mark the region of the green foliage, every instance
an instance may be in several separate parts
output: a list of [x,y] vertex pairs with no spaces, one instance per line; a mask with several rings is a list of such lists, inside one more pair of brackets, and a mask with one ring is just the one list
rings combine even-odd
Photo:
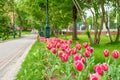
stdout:
[[2,39],[7,38],[7,37],[9,33],[8,34],[9,30],[9,25],[10,19],[7,12],[5,12],[6,4],[4,0],[1,0],[0,3],[0,36]]
[[[44,28],[46,23],[46,1],[40,0],[33,1],[31,0],[23,0],[19,1],[16,1],[16,11],[17,15],[16,20],[16,24],[19,25],[21,24],[22,25],[25,27],[27,26],[28,27],[33,27],[37,29]],[[66,0],[59,1],[55,0],[49,0],[48,4],[49,16],[49,23],[51,28],[56,28],[61,29],[61,27],[63,28],[68,26],[69,23],[72,23],[72,3],[73,5],[72,1]]]

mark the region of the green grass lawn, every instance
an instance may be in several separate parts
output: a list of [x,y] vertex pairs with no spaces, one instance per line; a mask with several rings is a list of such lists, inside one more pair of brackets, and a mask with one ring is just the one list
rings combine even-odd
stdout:
[[[47,80],[45,79],[48,74],[49,70],[47,69],[46,68],[49,63],[49,59],[48,54],[49,56],[49,52],[50,51],[46,50],[46,44],[37,40],[35,44],[33,45],[26,58],[22,65],[22,66],[18,73],[16,77],[16,80]],[[95,64],[99,63],[103,63],[105,60],[103,53],[103,52],[105,49],[109,49],[111,54],[113,50],[119,50],[120,52],[120,42],[118,42],[110,43],[109,38],[109,37],[102,35],[101,37],[101,41],[99,45],[90,45],[95,48],[94,49],[95,63]],[[84,42],[88,42],[88,39],[86,35],[79,35],[78,38],[80,39],[76,40],[80,43],[81,43],[81,46]],[[68,39],[72,38],[71,36],[63,35],[61,36],[59,36],[63,39]],[[118,64],[120,64],[120,57],[117,61]],[[72,47],[73,45],[74,47],[74,45],[76,41],[74,39]],[[111,57],[110,55],[111,59],[111,63],[113,60],[112,55]],[[115,36],[112,37],[115,38]]]
[[[42,51],[38,51],[43,49],[41,48],[44,48],[45,43],[44,45],[44,43],[40,43],[38,39],[37,42],[34,44],[29,52],[29,53],[26,58],[22,65],[22,66],[17,76],[16,80],[42,80],[44,76],[43,77],[44,73],[43,71],[42,73],[42,68],[44,70],[45,69],[43,64],[42,66],[43,62],[46,62],[43,60],[45,60],[42,54],[45,54],[41,52],[44,52]],[[42,45],[44,46],[39,46]]]
[[[26,35],[31,34],[31,30],[23,30],[22,32],[22,36]],[[1,40],[3,41],[10,40],[14,39],[13,34],[12,32],[5,40]],[[22,38],[20,37],[19,36],[19,32],[17,30],[15,37],[15,39]]]
[[22,33],[22,35],[31,34],[31,30],[23,30]]
[[[112,53],[113,50],[119,50],[120,51],[120,42],[113,42],[113,43],[110,43],[109,37],[105,35],[101,35],[101,41],[100,41],[100,44],[97,45],[96,44],[92,44],[91,46],[94,47],[94,54],[96,58],[95,58],[95,61],[97,64],[98,62],[103,62],[104,61],[104,55],[103,55],[103,52],[106,49],[110,50],[110,53]],[[78,40],[77,40],[79,43],[81,43],[81,46],[84,42],[89,42],[88,38],[87,38],[87,35],[78,35]],[[62,39],[69,39],[72,38],[72,36],[68,36],[66,35],[66,36],[60,36]],[[112,36],[113,40],[115,40],[115,35]],[[75,44],[76,40],[74,40],[74,44]],[[93,38],[93,35],[92,35],[92,38]],[[120,58],[119,61],[120,61]],[[112,57],[112,56],[111,57]],[[112,59],[112,58],[111,58]],[[120,62],[119,62],[120,63]]]

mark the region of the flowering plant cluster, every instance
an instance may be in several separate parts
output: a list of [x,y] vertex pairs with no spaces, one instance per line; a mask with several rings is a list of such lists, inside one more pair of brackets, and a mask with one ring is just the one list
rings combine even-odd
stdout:
[[[53,59],[55,61],[56,58],[60,58],[58,59],[61,60],[61,64],[66,66],[66,72],[65,72],[67,76],[66,79],[69,79],[71,75],[68,75],[73,71],[71,71],[73,67],[73,70],[76,76],[75,79],[80,80],[84,80],[88,79],[93,80],[101,80],[102,78],[106,80],[108,76],[109,79],[109,75],[112,76],[112,75],[109,71],[110,70],[109,67],[110,66],[109,63],[109,58],[110,54],[109,50],[105,49],[103,53],[106,58],[108,58],[106,62],[102,63],[103,64],[97,63],[99,64],[94,65],[94,55],[93,57],[94,48],[90,46],[87,42],[83,43],[83,45],[82,45],[78,42],[76,42],[75,47],[71,47],[73,41],[71,40],[73,39],[68,40],[64,40],[57,38],[49,38],[41,37],[39,36],[40,41],[45,43],[47,44],[46,49],[50,51],[50,56],[48,57],[53,57],[50,59]],[[119,52],[118,50],[114,50],[112,53],[112,55],[115,60],[116,62],[116,60],[119,56]],[[91,72],[91,66],[92,68],[93,69],[94,69],[94,71],[92,70]],[[115,74],[113,75],[114,76],[115,76]],[[74,65],[71,65],[72,64]]]

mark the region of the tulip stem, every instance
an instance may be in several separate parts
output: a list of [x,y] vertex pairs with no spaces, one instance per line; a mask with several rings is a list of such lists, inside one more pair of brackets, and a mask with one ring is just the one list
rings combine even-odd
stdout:
[[87,58],[86,61],[87,65],[86,66],[86,73],[88,76],[89,70],[89,64],[90,66],[89,62],[89,58]]
[[77,78],[77,80],[82,80],[81,72],[79,72]]
[[117,62],[116,64],[116,59],[114,59],[114,66],[115,64],[114,69],[114,78],[113,76],[114,80],[118,80],[115,78],[117,77],[116,74],[116,66]]

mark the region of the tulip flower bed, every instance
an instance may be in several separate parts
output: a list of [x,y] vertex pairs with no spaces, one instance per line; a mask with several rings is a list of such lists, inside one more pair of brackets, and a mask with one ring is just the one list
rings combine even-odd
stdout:
[[[102,55],[104,56],[103,61],[96,61],[96,58],[95,49],[92,47],[86,42],[85,42],[82,44],[76,41],[74,45],[73,41],[71,39],[67,40],[65,40],[57,38],[49,38],[49,39],[42,37],[38,36],[40,43],[37,45],[39,45],[39,49],[37,49],[37,51],[33,53],[31,53],[31,55],[26,58],[27,60],[22,64],[28,64],[25,66],[23,65],[24,69],[19,71],[22,71],[20,75],[24,75],[23,79],[22,76],[17,75],[17,80],[23,80],[24,77],[26,79],[24,80],[120,80],[120,65],[118,61],[119,55],[120,55],[119,50],[117,50],[109,51],[108,49],[104,49],[104,51],[101,51]],[[31,59],[31,56],[33,56],[31,62],[29,62],[29,59]],[[28,73],[27,68],[30,69]],[[29,63],[26,62],[28,61]],[[26,66],[26,69],[25,68]],[[31,67],[33,68],[30,68]]]

